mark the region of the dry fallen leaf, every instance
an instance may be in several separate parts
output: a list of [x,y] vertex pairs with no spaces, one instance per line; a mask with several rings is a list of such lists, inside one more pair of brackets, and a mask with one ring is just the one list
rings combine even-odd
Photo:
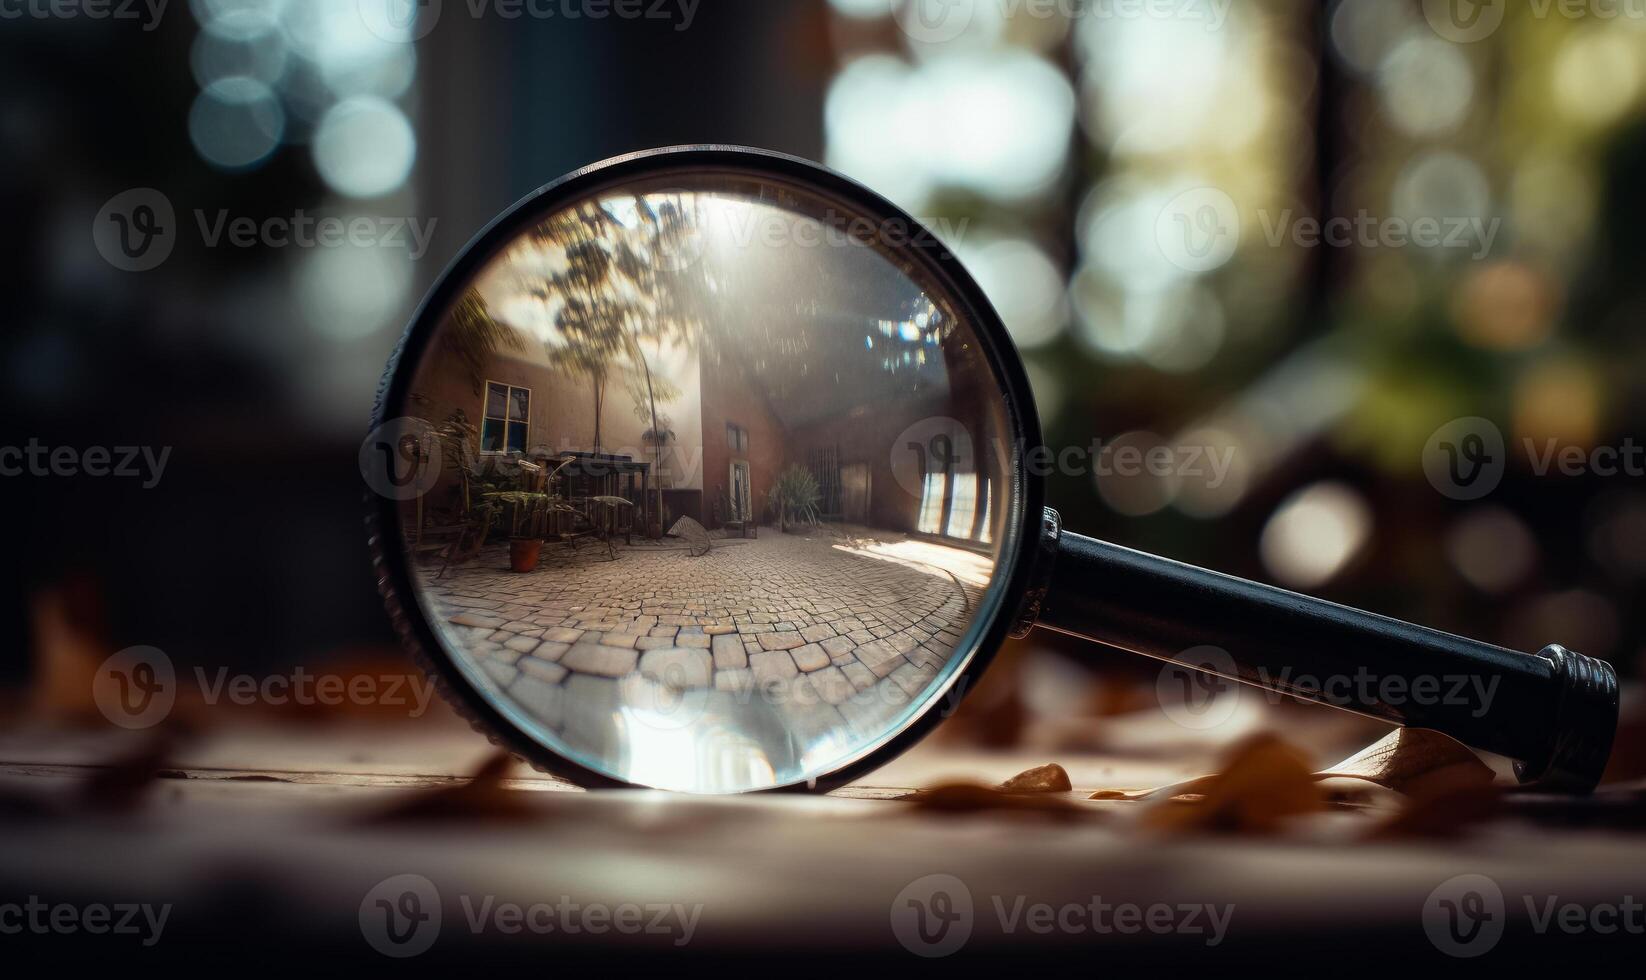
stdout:
[[997,788],[971,783],[949,783],[918,791],[898,798],[930,813],[961,814],[994,811],[1028,812],[1061,818],[1072,818],[1090,810],[1059,796],[1040,794],[1025,794],[1005,792]]
[[1388,840],[1422,838],[1451,838],[1497,815],[1501,805],[1501,793],[1488,778],[1482,781],[1477,772],[1465,766],[1453,765],[1418,776],[1405,788],[1408,798],[1399,812],[1380,823],[1367,834],[1367,840]]
[[485,821],[518,820],[535,817],[535,813],[527,804],[527,794],[506,789],[502,784],[513,764],[513,757],[505,751],[491,757],[464,783],[416,793],[361,821],[370,825],[456,821]]
[[1072,791],[1072,785],[1066,770],[1055,762],[1043,766],[1029,769],[1006,780],[998,788],[1001,792],[1018,794],[1060,792]]
[[76,573],[30,597],[34,669],[29,699],[32,712],[51,721],[83,727],[99,727],[106,724],[93,699],[94,680],[98,666],[114,649],[108,641],[100,582],[89,576]]
[[79,803],[87,809],[110,811],[127,811],[135,808],[150,787],[159,777],[162,770],[176,750],[173,732],[158,729],[141,745],[131,752],[113,759],[106,766],[96,769],[79,788]]
[[1083,807],[1055,794],[1071,791],[1072,786],[1066,770],[1055,762],[1018,773],[996,787],[964,782],[943,784],[903,796],[900,800],[913,803],[925,810],[944,813],[970,813],[986,811],[1007,811],[1034,812],[1065,817],[1082,813]]
[[[1315,780],[1355,780],[1374,784],[1397,793],[1405,793],[1411,784],[1431,773],[1456,769],[1454,777],[1460,781],[1471,779],[1490,782],[1494,774],[1470,749],[1448,736],[1430,729],[1397,729],[1342,762],[1312,775]],[[1090,799],[1142,802],[1203,792],[1216,775],[1207,775],[1149,790],[1135,791],[1101,791]]]
[[1271,735],[1257,735],[1238,744],[1229,751],[1220,772],[1197,782],[1198,800],[1188,800],[1183,793],[1154,803],[1141,816],[1144,827],[1169,833],[1218,833],[1273,834],[1290,819],[1322,810],[1326,802],[1306,758],[1293,747]]
[[1450,779],[1460,784],[1471,781],[1490,784],[1494,774],[1469,748],[1449,736],[1431,730],[1415,728],[1399,728],[1365,749],[1318,774],[1322,778],[1332,777],[1362,779],[1402,793],[1408,793],[1409,788],[1435,773],[1451,771]]

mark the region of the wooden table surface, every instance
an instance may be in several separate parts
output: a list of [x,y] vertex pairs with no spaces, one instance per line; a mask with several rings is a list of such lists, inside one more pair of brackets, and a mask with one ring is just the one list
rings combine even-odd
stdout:
[[[799,967],[864,957],[916,964],[893,930],[895,911],[909,887],[930,875],[954,876],[971,895],[974,916],[964,955],[1098,963],[1270,961],[1284,950],[1353,948],[1358,963],[1412,956],[1447,963],[1426,937],[1422,911],[1436,889],[1460,875],[1487,875],[1505,895],[1507,932],[1491,958],[1608,956],[1640,935],[1538,934],[1534,914],[1550,896],[1587,907],[1646,897],[1646,840],[1616,832],[1555,830],[1508,820],[1451,843],[1355,844],[1328,819],[1314,832],[1285,839],[1155,839],[1133,825],[1125,804],[1085,803],[1092,816],[1057,821],[1021,814],[935,815],[893,798],[952,777],[996,781],[1049,760],[1039,756],[958,752],[928,742],[862,782],[827,796],[772,794],[710,799],[640,791],[584,791],[522,768],[505,787],[529,811],[525,819],[382,824],[362,820],[412,795],[463,782],[494,750],[466,729],[437,725],[246,728],[214,733],[180,749],[134,811],[115,815],[80,811],[62,801],[140,736],[32,731],[0,735],[0,789],[12,803],[0,825],[0,928],[7,895],[76,903],[141,901],[172,906],[164,937],[142,955],[192,960],[211,956],[380,961],[363,934],[363,903],[380,883],[400,875],[422,875],[437,889],[445,921],[432,948],[412,961],[420,968],[489,961],[566,962],[691,955],[702,961],[782,959]],[[700,908],[688,943],[680,935],[540,934],[468,921],[491,902]],[[1094,905],[1228,908],[1227,932],[1212,946],[1206,932],[1097,931],[1084,911],[1042,934],[1014,908],[1088,909]],[[1094,756],[1063,757],[1081,800],[1094,788],[1159,785],[1201,772],[1205,761],[1189,757],[1166,763]],[[52,935],[0,936],[51,958],[103,958],[123,950],[118,936]],[[19,799],[54,801],[47,816],[14,804]]]

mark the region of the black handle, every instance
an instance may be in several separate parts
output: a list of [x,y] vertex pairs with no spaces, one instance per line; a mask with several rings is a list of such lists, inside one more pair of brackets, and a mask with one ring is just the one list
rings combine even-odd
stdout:
[[[1553,645],[1532,656],[1060,531],[1055,512],[1048,512],[1039,576],[1037,624],[1125,650],[1219,674],[1236,681],[1400,724],[1439,730],[1467,744],[1516,759],[1519,778],[1553,789],[1586,793],[1597,784],[1609,755],[1619,710],[1616,671],[1607,663]],[[1207,658],[1205,647],[1222,651]]]

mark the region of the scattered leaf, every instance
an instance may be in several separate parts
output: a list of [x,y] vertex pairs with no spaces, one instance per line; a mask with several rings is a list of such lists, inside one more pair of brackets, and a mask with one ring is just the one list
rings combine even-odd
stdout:
[[107,724],[96,706],[92,693],[98,665],[114,650],[108,642],[101,583],[85,573],[73,573],[66,579],[34,594],[29,602],[33,637],[34,678],[29,698],[32,712],[45,719],[78,727],[95,727]]
[[86,809],[120,812],[133,810],[158,778],[176,749],[175,740],[171,731],[157,730],[144,743],[129,753],[115,758],[108,765],[94,770],[80,788],[79,795],[80,802]]
[[1203,790],[1192,802],[1181,792],[1151,805],[1142,815],[1143,826],[1167,833],[1228,833],[1264,835],[1278,832],[1289,819],[1323,810],[1325,801],[1310,766],[1299,751],[1272,735],[1257,735],[1238,744],[1229,751],[1219,773],[1198,782]]
[[513,757],[506,752],[498,752],[485,761],[468,781],[455,785],[417,792],[381,811],[367,817],[363,822],[369,825],[383,825],[461,821],[498,821],[527,819],[537,815],[528,805],[527,794],[506,789],[502,783],[513,765]]
[[1467,830],[1496,816],[1501,807],[1501,792],[1489,780],[1481,781],[1476,771],[1464,766],[1452,766],[1433,771],[1416,778],[1407,786],[1408,799],[1399,812],[1375,826],[1367,835],[1368,840],[1456,838]]
[[1019,794],[1065,792],[1072,790],[1072,785],[1066,770],[1055,762],[1043,766],[1030,769],[1008,779],[997,787],[1001,792]]
[[1468,782],[1491,783],[1494,774],[1470,749],[1454,739],[1437,731],[1415,728],[1400,728],[1347,759],[1319,773],[1320,778],[1336,777],[1366,780],[1402,793],[1436,773],[1449,772],[1448,780],[1461,784]]
[[[1494,774],[1470,749],[1446,735],[1428,729],[1398,729],[1337,765],[1313,774],[1316,781],[1351,780],[1371,783],[1397,793],[1405,793],[1411,784],[1433,772],[1450,770],[1457,780],[1475,779],[1490,783]],[[1138,802],[1173,798],[1205,792],[1218,775],[1207,775],[1149,790],[1135,791],[1104,791],[1089,798]],[[1325,794],[1329,798],[1345,796],[1338,784]]]
[[949,814],[964,814],[995,811],[1027,812],[1062,818],[1070,818],[1093,811],[1059,796],[1005,792],[998,788],[971,783],[949,783],[918,791],[899,798],[929,812]]

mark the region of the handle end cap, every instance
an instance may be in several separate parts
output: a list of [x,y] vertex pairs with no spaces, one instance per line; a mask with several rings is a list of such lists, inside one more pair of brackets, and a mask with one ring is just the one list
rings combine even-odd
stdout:
[[1587,794],[1597,786],[1609,758],[1619,714],[1619,686],[1615,669],[1604,661],[1579,654],[1558,645],[1550,645],[1537,654],[1554,663],[1556,691],[1553,708],[1553,732],[1546,751],[1538,758],[1516,762],[1514,771],[1522,783],[1533,783],[1548,791]]

